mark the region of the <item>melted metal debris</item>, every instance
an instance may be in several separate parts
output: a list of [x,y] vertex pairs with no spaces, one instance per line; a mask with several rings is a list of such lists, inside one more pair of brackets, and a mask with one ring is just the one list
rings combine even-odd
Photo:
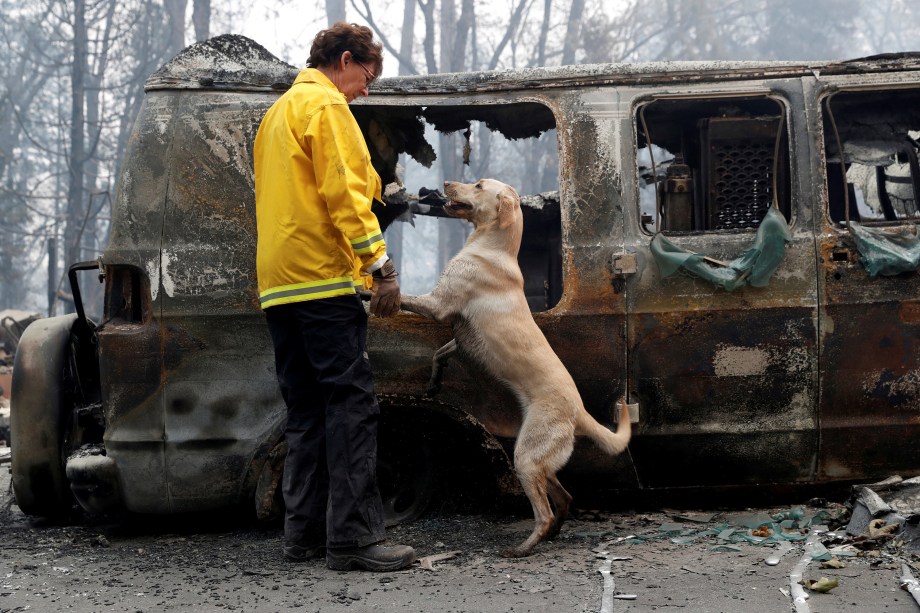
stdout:
[[90,444],[86,444],[77,449],[68,457],[68,461],[74,459],[95,456],[107,456],[104,444],[100,443],[92,443]]
[[554,190],[554,191],[543,192],[539,194],[522,196],[520,202],[521,206],[529,207],[540,210],[547,206],[559,206],[559,192]]
[[249,89],[283,90],[288,89],[300,70],[277,58],[256,42],[244,36],[226,34],[188,46],[148,78],[144,88],[148,91],[155,89]]

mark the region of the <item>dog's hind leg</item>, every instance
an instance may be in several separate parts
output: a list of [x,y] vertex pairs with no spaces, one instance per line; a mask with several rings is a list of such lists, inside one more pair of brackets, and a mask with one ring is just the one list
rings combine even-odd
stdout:
[[433,358],[431,375],[426,392],[427,397],[434,397],[440,391],[443,371],[446,367],[449,360],[457,351],[457,346],[456,339],[453,339],[447,343],[436,351]]
[[[502,552],[507,557],[520,557],[528,555],[538,543],[546,539],[555,526],[557,532],[568,510],[571,498],[555,477],[556,472],[562,469],[572,453],[574,436],[574,422],[559,412],[549,409],[553,405],[537,403],[524,408],[525,419],[519,431],[514,454],[515,469],[525,492],[531,503],[534,512],[535,526],[529,537],[518,547]],[[548,497],[552,496],[558,510],[562,515],[561,519],[556,519]]]
[[554,520],[546,538],[551,541],[558,535],[563,524],[568,517],[569,509],[572,501],[572,497],[561,484],[555,474],[548,477],[548,493],[555,508]]
[[535,525],[532,532],[522,544],[502,551],[502,556],[512,558],[524,557],[529,555],[537,544],[546,538],[554,523],[554,516],[547,495],[547,483],[546,476],[538,466],[531,464],[515,466],[523,489],[531,503],[535,519]]
[[571,498],[556,478],[555,473],[564,466],[572,452],[572,438],[571,425],[567,429],[564,421],[544,419],[538,407],[532,407],[528,410],[514,447],[514,469],[533,510],[535,528],[523,543],[502,553],[505,557],[518,558],[529,555],[540,541],[546,540],[555,526],[556,532],[563,522],[554,515],[549,502],[550,495],[563,517],[568,510]]

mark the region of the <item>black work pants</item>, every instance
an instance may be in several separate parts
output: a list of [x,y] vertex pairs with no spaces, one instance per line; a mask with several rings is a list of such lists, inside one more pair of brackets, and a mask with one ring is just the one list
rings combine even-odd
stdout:
[[374,393],[372,375],[366,351],[367,315],[358,297],[351,295],[273,306],[265,311],[275,350],[276,371],[288,412],[285,436],[288,446],[282,485],[286,509],[284,533],[286,543],[312,545],[325,543],[329,548],[363,546],[383,541],[385,535],[381,500],[376,481],[377,432],[379,409]]

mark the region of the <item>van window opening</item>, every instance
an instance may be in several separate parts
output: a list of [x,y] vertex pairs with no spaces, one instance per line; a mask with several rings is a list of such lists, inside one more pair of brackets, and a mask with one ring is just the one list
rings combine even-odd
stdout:
[[756,97],[680,99],[656,100],[636,110],[638,187],[643,229],[651,234],[659,230],[675,233],[711,231],[754,231],[774,202],[774,184],[779,208],[788,222],[791,218],[788,129],[781,120],[784,109],[778,101],[764,96]]
[[518,259],[524,277],[526,298],[533,312],[548,310],[559,302],[563,288],[558,146],[555,117],[546,105],[526,103],[450,106],[392,106],[365,104],[352,105],[353,112],[367,139],[373,162],[384,184],[384,206],[374,209],[384,228],[389,251],[397,260],[402,291],[415,294],[425,293],[434,288],[445,265],[461,248],[472,230],[471,223],[446,216],[441,205],[444,179],[470,183],[482,178],[494,178],[513,186],[519,192],[525,227]]
[[[920,162],[920,89],[902,90],[842,91],[824,99],[822,103],[829,216],[833,222],[843,224],[846,218],[845,202],[849,199],[849,220],[868,225],[879,225],[920,220]],[[838,135],[843,149],[842,156],[837,143]],[[844,194],[844,173],[848,194]]]

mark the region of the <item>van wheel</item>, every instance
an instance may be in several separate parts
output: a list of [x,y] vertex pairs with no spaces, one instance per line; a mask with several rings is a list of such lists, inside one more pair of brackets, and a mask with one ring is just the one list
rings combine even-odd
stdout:
[[70,315],[38,320],[27,327],[20,340],[14,362],[11,400],[12,485],[17,504],[25,514],[49,517],[61,517],[69,512],[73,501],[66,475],[62,449],[66,422],[65,374],[69,352],[71,330],[77,315]]
[[415,439],[402,433],[397,435],[391,430],[379,436],[377,469],[378,483],[382,499],[385,523],[388,527],[419,518],[428,509],[434,497],[434,491],[436,484],[437,462],[427,441],[423,439]]

